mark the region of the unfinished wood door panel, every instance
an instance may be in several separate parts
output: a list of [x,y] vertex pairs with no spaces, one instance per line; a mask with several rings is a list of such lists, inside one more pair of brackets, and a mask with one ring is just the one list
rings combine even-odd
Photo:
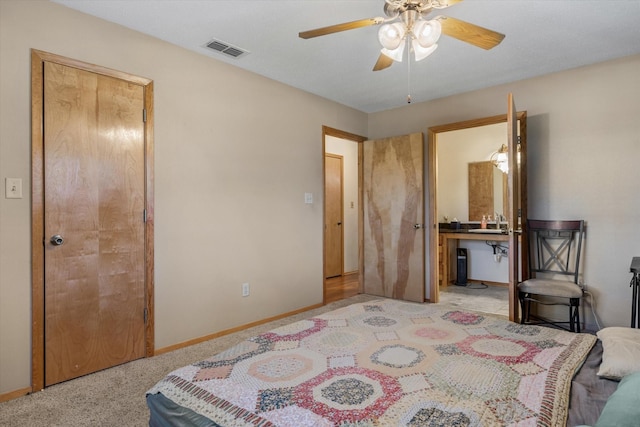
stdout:
[[339,276],[343,274],[343,169],[343,157],[335,154],[325,154],[325,266],[325,276],[326,278]]
[[[144,90],[142,86],[119,79],[55,63],[44,62],[44,163],[45,310],[45,385],[50,385],[145,356],[145,235],[144,220],[145,198],[145,151],[143,113],[144,105]],[[61,235],[65,241],[58,246],[48,240],[53,235]]]
[[363,174],[364,178],[363,192],[364,214],[364,293],[420,302],[424,302],[424,231],[422,227],[424,219],[423,184],[423,142],[422,133],[364,142]]
[[481,221],[483,216],[491,215],[495,212],[494,199],[494,184],[493,175],[495,167],[489,160],[485,162],[472,162],[468,164],[468,217],[469,221]]

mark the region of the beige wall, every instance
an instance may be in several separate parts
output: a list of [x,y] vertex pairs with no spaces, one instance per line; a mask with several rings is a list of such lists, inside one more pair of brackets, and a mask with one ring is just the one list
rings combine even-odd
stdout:
[[[514,93],[517,110],[527,110],[529,218],[584,218],[588,223],[584,262],[584,283],[595,298],[597,314],[604,326],[629,326],[631,306],[629,265],[633,256],[640,256],[640,169],[637,164],[640,156],[640,55],[621,59],[477,91],[370,115],[368,135],[371,139],[413,132],[426,132],[432,126],[506,113],[508,92]],[[591,306],[587,304],[587,323],[594,325]]]
[[[366,133],[367,115],[231,66],[46,1],[0,1],[0,175],[3,187],[0,205],[0,394],[30,386],[30,48],[34,48],[153,79],[155,86],[155,283],[156,349],[322,302],[322,125],[357,134]],[[25,193],[24,199],[4,199],[4,178],[23,178]],[[251,296],[241,298],[241,283],[250,282]],[[304,204],[304,192],[313,192],[314,204]]]

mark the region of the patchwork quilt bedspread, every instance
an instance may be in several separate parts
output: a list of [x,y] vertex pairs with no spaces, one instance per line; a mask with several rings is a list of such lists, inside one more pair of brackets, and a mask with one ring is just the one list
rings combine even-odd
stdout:
[[443,305],[411,303],[385,299],[353,305],[279,328],[255,337],[210,358],[174,371],[149,390],[148,394],[160,393],[176,403],[210,419],[221,426],[399,426],[564,426],[566,422],[571,380],[597,339],[593,335],[572,333],[538,326],[520,325],[490,315],[461,311]]

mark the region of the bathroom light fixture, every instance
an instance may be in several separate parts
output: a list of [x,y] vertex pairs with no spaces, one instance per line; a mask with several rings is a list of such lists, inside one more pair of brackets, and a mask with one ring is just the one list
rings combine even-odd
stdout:
[[508,148],[506,144],[502,144],[498,151],[495,152],[491,155],[490,160],[494,166],[495,166],[499,169],[504,173],[508,173],[509,169],[508,158]]

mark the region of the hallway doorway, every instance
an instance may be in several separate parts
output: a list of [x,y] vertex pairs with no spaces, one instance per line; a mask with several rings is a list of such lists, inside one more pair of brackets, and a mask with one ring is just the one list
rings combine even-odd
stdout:
[[[360,164],[362,153],[362,143],[367,138],[324,126],[323,131],[323,173],[324,177],[323,200],[324,215],[323,228],[323,276],[324,282],[323,302],[326,303],[351,296],[361,292],[361,284],[360,275],[362,259],[362,201],[361,186],[362,178]],[[326,159],[333,160],[340,158],[339,162],[328,163]],[[340,178],[336,180],[330,179],[329,173]]]

